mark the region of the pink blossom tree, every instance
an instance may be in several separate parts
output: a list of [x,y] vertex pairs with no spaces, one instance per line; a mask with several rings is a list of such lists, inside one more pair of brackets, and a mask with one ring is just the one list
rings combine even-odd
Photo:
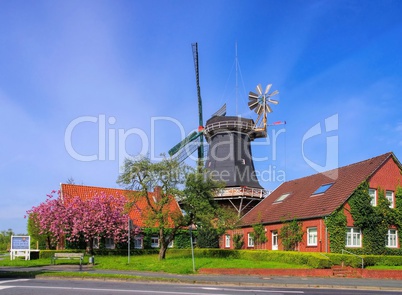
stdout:
[[[71,226],[71,230],[69,236],[66,238],[71,242],[77,241],[82,235],[87,243],[89,251],[93,252],[93,242],[95,238],[109,238],[113,239],[115,243],[127,242],[128,224],[128,214],[125,208],[128,199],[124,196],[109,196],[105,194],[97,194],[89,198],[83,199],[77,196],[69,200],[66,206]],[[138,227],[135,227],[134,234],[138,233]]]
[[[90,197],[84,199],[78,196],[66,199],[62,199],[59,195],[57,199],[52,195],[56,192],[52,192],[48,197],[46,201],[28,211],[29,217],[34,219],[34,224],[40,229],[39,233],[49,236],[50,245],[60,244],[64,237],[71,242],[76,242],[82,237],[86,240],[88,251],[93,252],[93,242],[95,238],[109,238],[113,239],[115,243],[127,242],[128,233],[127,229],[128,225],[128,213],[125,209],[127,199],[124,195],[118,196],[109,196],[105,194],[96,194]],[[137,234],[140,230],[135,225],[132,234]]]
[[[38,229],[38,234],[45,236],[46,242],[46,248],[49,249],[55,248],[62,240],[67,230],[66,225],[66,212],[65,208],[62,203],[60,197],[55,198],[54,193],[55,195],[56,191],[52,191],[47,197],[46,201],[35,207],[27,211],[27,213],[32,221],[33,225]],[[60,195],[60,192],[57,194]]]

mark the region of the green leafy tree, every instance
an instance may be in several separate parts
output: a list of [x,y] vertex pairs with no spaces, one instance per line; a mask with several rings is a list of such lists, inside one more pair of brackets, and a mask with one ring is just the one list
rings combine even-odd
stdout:
[[[172,159],[164,158],[161,162],[153,163],[147,156],[136,160],[126,159],[124,166],[124,171],[119,177],[117,182],[129,189],[134,190],[129,203],[129,207],[133,207],[141,198],[146,200],[148,209],[140,214],[148,228],[157,228],[160,242],[159,260],[165,259],[166,255],[166,251],[170,242],[173,241],[178,231],[193,225],[206,228],[210,227],[217,215],[217,207],[213,199],[215,191],[219,186],[216,182],[207,177],[205,173],[200,173],[191,169],[187,166]],[[153,200],[150,193],[156,186],[160,187],[160,193],[157,201]],[[176,199],[180,202],[184,215],[180,210],[172,211],[172,204]]]
[[264,243],[268,241],[268,239],[266,236],[265,230],[263,225],[261,223],[257,223],[253,225],[252,226],[253,230],[250,234],[252,237],[254,241],[254,243],[257,249]]
[[342,206],[336,210],[330,215],[325,219],[325,223],[328,229],[330,244],[331,253],[332,252],[336,253],[340,253],[345,247],[346,228],[347,222],[346,217],[343,211],[344,207]]
[[43,234],[40,233],[41,229],[40,228],[37,224],[36,222],[37,218],[35,213],[33,213],[28,216],[27,226],[28,234],[31,238],[31,248],[35,248],[38,246],[39,249],[45,249],[47,246],[47,236]]
[[302,224],[295,219],[294,220],[282,226],[280,230],[278,235],[282,242],[285,251],[292,251],[296,249],[298,245],[302,240],[303,235]]
[[244,238],[243,234],[237,233],[233,235],[233,241],[235,250],[236,249],[242,249],[244,245]]
[[6,251],[10,249],[11,247],[11,236],[15,234],[14,233],[11,228],[6,231],[6,230],[1,231],[0,234],[0,251]]
[[215,228],[211,226],[207,227],[208,226],[203,226],[198,228],[197,233],[197,246],[200,248],[219,248],[219,236],[216,228]]
[[[399,229],[402,227],[402,188],[399,184],[396,189],[395,196],[395,208],[396,220],[396,224],[394,225],[397,225]],[[399,234],[398,236],[399,240],[399,243],[402,244],[402,235]]]

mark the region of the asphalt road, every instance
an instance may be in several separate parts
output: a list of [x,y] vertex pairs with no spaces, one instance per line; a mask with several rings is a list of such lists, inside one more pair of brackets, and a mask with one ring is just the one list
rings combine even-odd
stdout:
[[[156,286],[162,283],[156,284],[152,281],[168,280],[167,287],[161,290],[170,289],[170,282],[178,283],[183,286],[188,285],[209,287],[210,286],[216,287],[219,291],[211,294],[232,294],[230,293],[222,293],[226,287],[230,288],[234,287],[264,290],[280,290],[309,290],[302,294],[382,294],[385,291],[393,291],[393,294],[402,294],[402,280],[396,280],[378,279],[319,277],[268,276],[268,277],[247,275],[207,275],[197,274],[187,275],[171,274],[159,272],[120,271],[112,270],[101,270],[85,265],[81,271],[78,265],[48,265],[48,266],[24,268],[25,267],[0,267],[0,294],[44,294],[48,295],[59,294],[94,294],[89,288],[78,292],[78,289],[73,289],[77,283],[77,279],[69,286],[63,286],[75,291],[75,293],[55,293],[56,289],[47,294],[43,289],[37,293],[33,293],[39,287],[33,288],[29,292],[15,293],[10,293],[22,289],[26,285],[25,280],[13,280],[7,281],[1,278],[7,278],[6,274],[9,272],[35,272],[39,275],[36,280],[29,280],[33,285],[37,282],[46,282],[49,278],[40,277],[41,272],[48,273],[52,271],[59,280],[57,273],[66,271],[79,273],[84,272],[90,274],[121,274],[135,276],[137,281],[130,281],[136,286],[140,286],[139,281],[145,284],[145,286]],[[330,293],[310,293],[314,290],[320,291],[328,289]],[[50,280],[50,286],[58,286],[57,280]],[[182,294],[209,294],[200,292],[187,292]],[[161,294],[181,294],[176,290],[171,293],[158,293]],[[133,293],[136,294],[149,294],[147,289],[142,293]],[[116,283],[123,285],[129,282],[121,281]],[[124,290],[118,294],[128,293],[128,291]],[[265,294],[260,291],[253,294]],[[88,277],[88,285],[92,280]],[[8,286],[14,286],[11,288],[3,289]],[[115,294],[110,292],[106,294]]]
[[154,294],[199,295],[226,295],[259,294],[263,295],[272,294],[278,295],[283,294],[329,295],[341,294],[350,295],[363,294],[367,295],[374,294],[385,294],[389,295],[396,294],[402,294],[402,291],[368,290],[344,289],[304,288],[285,288],[263,287],[251,287],[211,285],[181,284],[142,283],[128,282],[103,281],[83,280],[54,280],[32,279],[9,279],[7,280],[0,280],[0,294],[15,295],[29,294],[32,295],[41,295],[45,294],[54,295],[80,294],[89,295],[95,294],[99,295],[106,294],[128,294],[145,295]]

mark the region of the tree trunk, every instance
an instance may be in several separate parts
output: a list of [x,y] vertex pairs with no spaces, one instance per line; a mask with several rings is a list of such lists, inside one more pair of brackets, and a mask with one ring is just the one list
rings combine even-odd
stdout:
[[93,244],[94,240],[93,238],[89,238],[89,241],[87,243],[87,250],[88,254],[93,255],[94,253],[93,248]]
[[165,259],[166,255],[167,247],[163,241],[160,245],[161,245],[160,247],[159,256],[159,260],[161,260]]

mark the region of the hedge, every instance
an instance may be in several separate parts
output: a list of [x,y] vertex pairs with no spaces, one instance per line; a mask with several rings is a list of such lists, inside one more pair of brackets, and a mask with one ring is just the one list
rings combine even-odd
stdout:
[[[361,268],[361,258],[355,255],[348,254],[328,253],[301,252],[291,251],[278,251],[256,250],[236,250],[218,249],[204,248],[206,249],[195,248],[194,253],[196,257],[222,258],[239,259],[244,259],[252,261],[271,261],[295,264],[299,264],[318,269],[329,268],[335,265],[340,265],[349,266],[357,268]],[[364,267],[377,265],[390,266],[402,266],[402,256],[390,255],[360,255],[364,260]],[[122,256],[127,255],[127,250],[121,249],[104,249],[102,250],[94,250],[95,254],[101,256],[115,255]],[[192,255],[191,249],[168,249],[167,257],[186,257],[190,258]],[[58,252],[83,253],[83,250],[40,250],[40,258],[51,258],[53,254]],[[139,255],[158,254],[160,249],[131,249],[131,255]]]

